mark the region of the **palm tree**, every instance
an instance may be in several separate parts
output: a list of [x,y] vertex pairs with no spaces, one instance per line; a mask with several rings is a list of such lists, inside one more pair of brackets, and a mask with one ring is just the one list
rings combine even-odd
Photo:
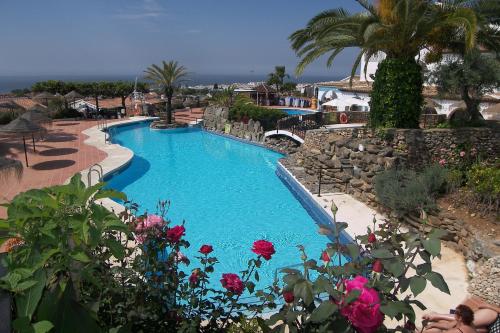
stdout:
[[153,82],[166,97],[167,99],[166,107],[167,115],[167,123],[172,124],[172,98],[175,90],[180,82],[187,77],[188,73],[186,67],[179,65],[177,61],[169,61],[168,63],[162,60],[162,67],[154,64],[149,67],[145,70],[145,78]]
[[[359,47],[360,51],[355,60],[351,73],[351,81],[364,55],[368,59],[380,52],[384,52],[387,56],[379,65],[373,86],[371,106],[371,116],[372,124],[377,126],[416,127],[423,101],[421,94],[423,82],[421,78],[422,70],[416,59],[422,49],[445,45],[450,36],[463,32],[464,44],[468,50],[475,45],[477,19],[473,9],[463,7],[443,6],[428,0],[379,0],[375,6],[367,0],[355,0],[364,8],[364,12],[352,14],[342,8],[325,11],[310,20],[306,27],[297,31],[290,36],[292,47],[301,59],[296,70],[297,74],[301,74],[306,66],[322,55],[328,54],[327,67],[331,66],[335,58],[346,48]],[[445,0],[445,2],[459,2],[464,0]],[[381,91],[380,95],[376,92]]]
[[284,84],[284,80],[285,78],[289,78],[289,76],[286,72],[285,66],[275,66],[275,70],[274,72],[269,74],[268,81],[266,82],[270,85],[274,85],[278,94],[278,98],[282,90],[282,88]]
[[210,102],[213,104],[224,107],[231,107],[233,103],[235,92],[234,94],[235,88],[234,84],[229,86],[221,91],[215,92],[213,96],[210,98]]

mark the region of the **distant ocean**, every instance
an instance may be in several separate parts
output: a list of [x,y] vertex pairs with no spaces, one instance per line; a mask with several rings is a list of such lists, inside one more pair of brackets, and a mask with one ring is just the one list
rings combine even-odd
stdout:
[[[95,81],[116,81],[120,80],[127,81],[135,81],[135,75],[55,75],[51,76],[47,75],[41,75],[39,76],[0,76],[0,93],[4,93],[9,92],[15,89],[19,89],[30,88],[35,82],[49,80],[76,81],[86,82]],[[186,84],[190,86],[199,85],[223,84],[255,82],[267,80],[267,75],[250,74],[246,75],[225,75],[191,74]],[[304,76],[299,78],[291,78],[292,81],[300,83],[310,83],[337,80],[343,78],[338,76]]]

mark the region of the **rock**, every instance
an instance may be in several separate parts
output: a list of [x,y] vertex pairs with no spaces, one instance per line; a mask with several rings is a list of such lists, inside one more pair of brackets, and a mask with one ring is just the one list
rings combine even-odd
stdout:
[[371,144],[369,144],[365,146],[365,149],[368,153],[373,154],[378,154],[381,150],[378,146]]
[[355,188],[358,188],[364,185],[364,182],[362,180],[356,179],[351,179],[350,181],[350,185]]

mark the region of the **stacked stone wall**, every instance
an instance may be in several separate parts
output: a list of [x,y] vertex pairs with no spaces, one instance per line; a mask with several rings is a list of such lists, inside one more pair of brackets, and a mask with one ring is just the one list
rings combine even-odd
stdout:
[[[207,129],[218,132],[233,135],[233,136],[253,142],[262,143],[264,140],[264,130],[259,121],[255,121],[251,119],[246,123],[230,121],[229,119],[229,112],[228,108],[214,106],[210,106],[205,109],[204,118],[204,125]],[[230,131],[226,133],[226,125],[230,125]]]
[[[398,129],[375,133],[369,130],[360,129],[320,130],[308,131],[304,143],[296,153],[281,161],[294,175],[299,181],[313,193],[318,193],[320,173],[321,169],[321,193],[342,192],[347,193],[394,218],[396,216],[378,203],[374,190],[374,178],[378,173],[396,166],[403,166],[415,169],[443,160],[448,164],[458,163],[460,149],[465,149],[485,158],[498,158],[500,137],[498,130],[487,128],[440,129]],[[455,244],[468,257],[475,260],[482,256],[488,256],[489,250],[474,234],[465,223],[446,215],[431,218],[430,224],[448,231],[448,241]]]

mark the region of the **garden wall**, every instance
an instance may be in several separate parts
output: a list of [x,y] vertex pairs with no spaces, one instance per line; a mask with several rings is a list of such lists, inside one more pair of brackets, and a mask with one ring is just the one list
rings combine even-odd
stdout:
[[[228,121],[228,115],[229,111],[227,108],[214,106],[209,106],[205,109],[204,118],[204,126],[209,130],[233,135],[233,136],[253,142],[263,143],[264,139],[264,130],[259,121],[253,121],[251,118],[248,123]],[[229,133],[226,133],[225,128],[226,124],[229,124],[230,129]]]

